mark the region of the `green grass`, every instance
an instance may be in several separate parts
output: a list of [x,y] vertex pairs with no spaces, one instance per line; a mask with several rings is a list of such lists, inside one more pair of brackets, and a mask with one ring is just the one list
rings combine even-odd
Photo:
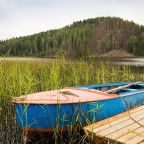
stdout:
[[[13,97],[18,96],[29,93],[54,89],[59,89],[65,87],[73,86],[78,85],[86,85],[91,84],[115,82],[128,81],[144,81],[144,67],[118,66],[113,66],[108,63],[101,63],[81,61],[67,61],[64,59],[59,60],[59,59],[53,61],[48,62],[36,61],[0,61],[0,132],[3,132],[0,136],[2,143],[22,143],[22,134],[17,127],[15,116],[14,106],[12,105],[11,101]],[[64,139],[61,135],[55,133],[53,136],[54,142],[57,143],[58,136],[62,141],[67,138],[67,143],[78,143],[83,137],[79,135],[80,131],[76,130],[77,132],[70,130],[70,134],[69,132]]]

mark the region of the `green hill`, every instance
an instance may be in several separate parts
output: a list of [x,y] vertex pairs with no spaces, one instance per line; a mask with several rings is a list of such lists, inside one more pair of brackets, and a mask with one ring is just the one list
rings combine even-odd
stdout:
[[0,54],[3,55],[7,54],[10,56],[25,56],[46,57],[53,57],[57,55],[61,55],[62,54],[68,57],[95,56],[102,55],[100,54],[106,53],[113,50],[124,50],[138,56],[144,56],[144,27],[136,24],[133,22],[125,21],[122,19],[114,17],[101,17],[93,19],[89,19],[82,21],[74,22],[73,24],[64,27],[60,29],[52,30],[45,32],[43,32],[29,36],[15,38],[8,40],[4,41],[0,41]]

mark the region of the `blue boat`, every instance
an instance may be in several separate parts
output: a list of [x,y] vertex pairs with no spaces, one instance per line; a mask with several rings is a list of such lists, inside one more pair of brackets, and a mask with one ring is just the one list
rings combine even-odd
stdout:
[[97,84],[95,85],[79,86],[71,87],[58,90],[49,91],[41,92],[25,95],[19,97],[15,97],[12,101],[15,105],[16,112],[16,116],[19,128],[23,130],[34,132],[51,132],[56,129],[60,130],[64,130],[70,126],[82,126],[96,122],[107,118],[125,111],[137,106],[144,104],[144,83],[122,82],[124,83]]

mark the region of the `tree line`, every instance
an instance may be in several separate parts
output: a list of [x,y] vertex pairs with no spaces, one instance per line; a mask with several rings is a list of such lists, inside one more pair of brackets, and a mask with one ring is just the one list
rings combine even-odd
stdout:
[[0,41],[0,55],[18,56],[22,56],[43,57],[54,57],[60,55],[64,55],[68,57],[96,56],[108,52],[112,50],[119,49],[125,50],[134,54],[135,55],[140,56],[144,55],[144,27],[129,21],[124,21],[123,19],[115,17],[98,17],[100,18],[91,19],[75,22],[72,24],[64,27],[60,29],[51,30],[28,36],[13,38],[8,40]]

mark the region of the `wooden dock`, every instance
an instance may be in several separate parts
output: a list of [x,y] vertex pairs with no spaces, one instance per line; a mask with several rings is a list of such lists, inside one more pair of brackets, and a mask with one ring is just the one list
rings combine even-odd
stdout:
[[85,127],[84,128],[85,131],[87,136],[91,141],[93,143],[99,144],[100,143],[113,143],[118,144],[116,143],[125,144],[144,144],[144,105],[140,106],[128,111],[117,115],[99,122],[95,123]]

